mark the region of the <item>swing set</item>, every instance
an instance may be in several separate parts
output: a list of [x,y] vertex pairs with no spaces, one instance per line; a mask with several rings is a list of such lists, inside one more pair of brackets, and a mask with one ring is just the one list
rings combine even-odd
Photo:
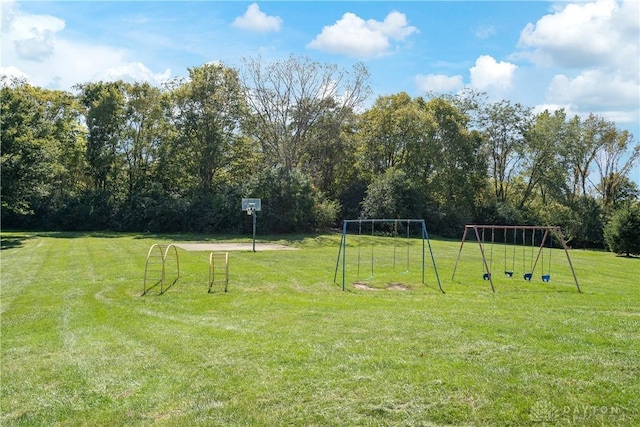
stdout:
[[[373,280],[376,268],[380,274],[386,271],[397,274],[407,275],[411,269],[419,270],[421,283],[425,284],[425,274],[427,258],[427,249],[433,268],[439,290],[444,293],[438,272],[425,221],[421,219],[359,219],[355,220],[344,220],[341,239],[334,274],[334,283],[338,282],[339,271],[341,273],[342,291],[346,289],[347,276],[355,274],[355,278],[361,278],[364,274],[369,276],[364,281]],[[420,240],[421,245],[415,245],[412,238],[411,228],[415,231],[413,236]],[[420,247],[419,254],[412,256],[410,248]],[[347,248],[352,256],[347,256]]]
[[[516,262],[516,249],[518,242],[518,233],[521,232],[522,253],[522,263],[523,279],[530,282],[533,278],[535,270],[539,262],[542,270],[541,281],[546,282],[551,282],[551,262],[554,237],[558,240],[566,255],[578,293],[581,290],[569,254],[567,245],[559,226],[512,226],[490,225],[466,225],[457,258],[453,269],[452,280],[454,279],[463,246],[469,231],[473,231],[479,246],[482,257],[483,272],[482,279],[490,282],[492,291],[495,292],[494,282],[492,274],[494,246],[499,244],[496,240],[497,234],[502,233],[504,250],[504,277],[512,278],[515,274]],[[510,255],[508,249],[508,236],[510,231],[514,231],[511,243],[513,248]],[[547,252],[547,259],[545,264],[545,248]]]

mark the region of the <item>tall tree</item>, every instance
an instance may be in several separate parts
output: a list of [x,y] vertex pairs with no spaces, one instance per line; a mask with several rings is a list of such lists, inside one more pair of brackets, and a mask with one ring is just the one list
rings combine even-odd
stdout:
[[360,158],[360,167],[372,177],[384,173],[388,168],[406,169],[413,176],[424,182],[431,173],[432,166],[436,159],[435,152],[431,152],[432,147],[430,143],[435,131],[435,124],[433,119],[425,109],[423,103],[413,99],[406,93],[402,92],[397,94],[379,97],[371,108],[360,115],[358,133],[361,141]]
[[340,193],[354,178],[355,171],[353,166],[356,162],[355,132],[357,116],[354,112],[346,117],[332,108],[322,113],[316,123],[308,133],[309,142],[300,162],[302,168],[310,177],[315,188],[335,200]]
[[24,219],[33,214],[39,207],[41,216],[49,214],[83,183],[83,169],[82,158],[84,134],[80,119],[80,111],[73,96],[69,92],[55,91],[34,87],[23,81],[13,80],[3,77],[0,88],[1,156],[0,160],[2,213],[5,220],[9,214]]
[[486,138],[487,150],[489,161],[489,171],[496,199],[500,203],[510,201],[510,190],[513,183],[512,180],[517,177],[521,170],[524,157],[525,140],[524,136],[531,123],[531,109],[518,104],[504,100],[486,106],[481,113],[481,119],[484,124],[483,132]]
[[[171,84],[172,104],[169,112],[176,131],[175,148],[171,153],[179,155],[178,159],[185,163],[180,166],[197,179],[195,185],[206,193],[210,191],[216,182],[216,177],[223,172],[230,162],[229,155],[235,144],[241,144],[240,131],[246,112],[246,106],[237,71],[221,64],[211,63],[189,69],[189,78],[185,80],[176,80]],[[173,160],[165,158],[167,162]]]
[[566,152],[570,143],[569,138],[568,127],[564,110],[557,110],[553,114],[546,110],[535,116],[532,126],[525,133],[526,143],[524,147],[523,173],[525,184],[518,203],[518,208],[522,209],[535,195],[534,191],[538,189],[542,199],[542,204],[546,203],[548,192],[557,198],[562,197],[568,192],[565,186],[568,180],[568,172],[569,164]]
[[634,143],[633,136],[627,130],[621,131],[616,129],[614,124],[609,122],[603,137],[603,143],[594,160],[597,167],[599,178],[599,184],[595,187],[601,197],[603,207],[606,213],[612,210],[621,190],[626,182],[629,173],[640,156],[640,144]]
[[486,184],[487,162],[486,154],[483,149],[485,142],[480,133],[468,130],[468,116],[462,113],[454,103],[443,98],[433,98],[424,106],[434,124],[429,143],[432,147],[428,154],[433,156],[434,172],[429,180],[430,184],[428,191],[437,195],[443,209],[449,212],[456,212],[458,216],[469,218],[473,211],[475,202],[482,192]]
[[369,75],[367,69],[361,64],[356,64],[350,72],[338,69],[335,65],[321,64],[304,57],[291,56],[287,59],[266,64],[259,57],[245,60],[243,71],[243,80],[246,97],[251,110],[248,132],[258,141],[265,159],[272,165],[281,165],[288,171],[298,168],[309,151],[309,145],[315,142],[312,129],[331,114],[332,121],[339,126],[351,117],[352,111],[359,107],[369,94],[368,79]]
[[93,180],[94,190],[108,193],[109,197],[116,197],[116,188],[120,182],[119,177],[122,170],[123,161],[119,145],[123,139],[125,127],[126,100],[124,89],[125,83],[121,81],[115,82],[105,82],[89,83],[77,86],[80,91],[79,99],[86,109],[86,123],[88,130],[86,157],[89,168],[89,173]]
[[164,95],[161,90],[146,83],[137,83],[124,86],[126,101],[126,109],[124,114],[125,126],[120,145],[126,165],[127,199],[130,201],[146,188],[149,179],[154,171],[154,167],[157,161],[159,148],[167,125],[163,113]]

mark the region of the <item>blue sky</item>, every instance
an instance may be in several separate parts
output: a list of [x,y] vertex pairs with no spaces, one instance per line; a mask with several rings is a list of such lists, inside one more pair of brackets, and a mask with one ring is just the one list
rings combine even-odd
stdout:
[[[109,1],[103,2],[73,1],[19,2],[2,0],[2,41],[1,72],[25,77],[38,86],[69,90],[73,84],[89,81],[119,79],[158,83],[187,73],[187,68],[215,61],[239,68],[243,58],[260,55],[267,62],[296,54],[349,69],[356,62],[364,62],[371,74],[372,97],[405,91],[416,97],[428,91],[455,92],[468,87],[486,92],[491,99],[518,101],[537,110],[564,108],[571,114],[585,115],[593,111],[640,137],[640,21],[638,0],[514,1],[324,1],[253,2],[235,1]],[[632,178],[640,183],[640,169],[635,168]]]

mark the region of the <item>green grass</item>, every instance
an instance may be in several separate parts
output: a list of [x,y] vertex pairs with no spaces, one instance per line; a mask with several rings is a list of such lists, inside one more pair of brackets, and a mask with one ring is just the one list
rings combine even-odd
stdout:
[[[583,293],[577,292],[563,252],[554,249],[551,283],[495,276],[496,294],[483,279],[477,247],[465,242],[455,280],[450,279],[460,242],[431,240],[445,294],[440,293],[428,262],[425,286],[420,283],[418,267],[405,272],[399,251],[396,272],[389,262],[395,244],[376,249],[374,279],[354,277],[357,248],[349,245],[347,292],[333,282],[339,235],[295,236],[277,241],[299,247],[298,251],[264,252],[230,252],[230,292],[208,293],[208,253],[179,251],[181,279],[161,296],[156,289],[141,297],[146,254],[151,244],[204,239],[200,236],[155,236],[116,234],[3,233],[1,256],[1,374],[0,423],[4,426],[98,425],[371,426],[478,425],[640,425],[640,259],[626,259],[604,252],[575,250],[570,253]],[[503,270],[502,247],[496,245],[493,263],[497,272]],[[361,276],[369,275],[364,253],[372,246],[361,248]],[[351,283],[359,280],[378,290],[358,290]],[[409,290],[385,289],[390,282],[404,283]],[[409,247],[411,258],[420,253],[418,240]]]

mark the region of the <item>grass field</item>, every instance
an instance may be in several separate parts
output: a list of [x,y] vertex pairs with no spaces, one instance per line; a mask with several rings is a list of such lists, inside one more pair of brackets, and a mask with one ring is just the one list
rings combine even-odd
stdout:
[[[208,293],[208,252],[178,251],[182,277],[161,296],[155,289],[141,297],[146,254],[151,244],[208,239],[201,236],[176,236],[3,232],[1,258],[1,425],[6,426],[138,426],[255,426],[604,425],[640,426],[640,259],[621,258],[606,252],[574,250],[570,252],[583,293],[577,292],[563,252],[554,249],[551,282],[524,282],[517,273],[511,280],[495,274],[496,294],[483,279],[477,246],[465,244],[454,280],[450,279],[460,242],[431,240],[444,292],[439,292],[432,269],[427,262],[426,283],[421,285],[414,258],[409,272],[399,267],[406,259],[399,255],[396,269],[388,264],[394,243],[380,247],[372,281],[354,277],[357,248],[349,246],[346,292],[334,278],[340,235],[328,235],[265,239],[300,248],[296,251],[230,252],[230,291]],[[421,244],[418,240],[397,248],[415,257]],[[361,248],[361,275],[371,268],[363,256],[375,246]],[[494,264],[501,271],[501,247],[497,246]],[[374,290],[356,288],[352,282],[362,282]]]

